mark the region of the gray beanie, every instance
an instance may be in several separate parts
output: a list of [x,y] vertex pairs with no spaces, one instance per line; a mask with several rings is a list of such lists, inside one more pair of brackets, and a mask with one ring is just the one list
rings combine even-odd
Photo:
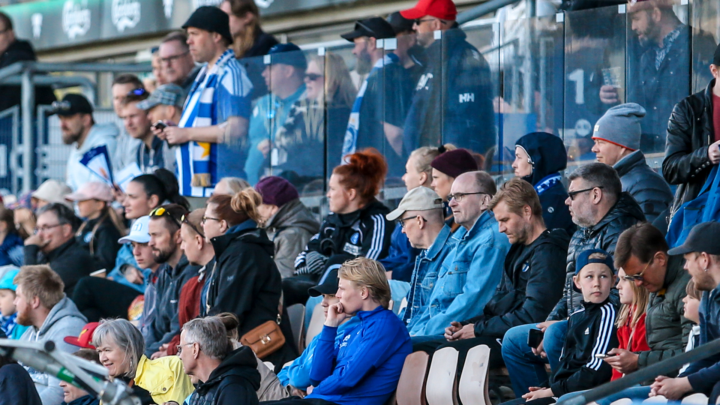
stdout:
[[599,119],[595,125],[592,139],[600,139],[634,151],[640,149],[641,133],[641,120],[646,114],[646,110],[638,104],[634,103],[626,103],[611,108]]

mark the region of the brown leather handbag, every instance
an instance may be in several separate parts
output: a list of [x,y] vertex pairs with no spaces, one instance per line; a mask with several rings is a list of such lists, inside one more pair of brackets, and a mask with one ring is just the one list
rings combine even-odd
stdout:
[[280,327],[282,319],[282,304],[283,298],[281,293],[280,303],[278,307],[278,315],[276,320],[267,321],[243,335],[240,341],[243,345],[251,348],[259,359],[263,359],[280,349],[285,343],[285,337]]

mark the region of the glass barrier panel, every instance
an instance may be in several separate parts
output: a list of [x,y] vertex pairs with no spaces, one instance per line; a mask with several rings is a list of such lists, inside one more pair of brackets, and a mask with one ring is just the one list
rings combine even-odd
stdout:
[[348,131],[351,114],[358,94],[358,90],[364,81],[366,76],[361,65],[359,71],[357,58],[352,53],[354,45],[348,41],[347,44],[325,49],[326,57],[325,75],[334,74],[338,76],[333,80],[333,87],[326,86],[325,93],[325,100],[334,100],[326,108],[327,126],[325,173],[326,182],[334,168],[342,163],[344,149],[349,151],[355,136],[352,130]]
[[695,1],[692,5],[691,31],[692,35],[692,53],[691,92],[694,93],[705,90],[712,78],[709,67],[713,60],[713,53],[716,46],[716,40],[720,38],[720,3],[716,1],[703,0],[705,1]]
[[[641,120],[642,131],[640,147],[647,158],[661,157],[664,153],[667,125],[674,105],[691,93],[691,56],[695,51],[695,59],[711,59],[715,48],[714,41],[710,39],[710,45],[692,50],[691,29],[686,23],[689,12],[689,6],[674,5],[667,1],[649,0],[627,5],[627,102],[637,103],[645,109],[647,115]],[[659,21],[653,16],[660,16]]]
[[[283,177],[292,183],[297,189],[301,196],[322,195],[325,189],[324,182],[325,173],[324,168],[326,130],[325,91],[327,75],[325,71],[326,63],[324,55],[316,50],[293,53],[293,63],[299,65],[294,68],[302,81],[288,80],[282,76],[272,82],[272,90],[286,97],[278,97],[277,103],[278,107],[274,116],[273,132],[269,154],[270,171],[272,175]],[[274,64],[273,69],[282,68],[282,64]],[[285,86],[276,86],[280,81],[286,82]],[[306,64],[304,69],[302,63]]]
[[439,121],[423,126],[423,134],[427,134],[429,129],[434,133],[441,133],[443,143],[449,143],[468,150],[475,154],[480,167],[497,173],[496,162],[498,133],[496,116],[493,106],[493,101],[499,92],[499,64],[490,65],[487,59],[499,61],[496,34],[498,27],[496,23],[468,30],[456,28],[441,33],[435,32],[425,37],[428,66],[425,77],[428,83],[423,88],[419,88],[416,98],[423,92],[428,112],[440,111]]
[[625,72],[626,22],[625,15],[621,13],[621,7],[612,6],[587,10],[564,13],[565,29],[564,123],[562,133],[568,152],[568,166],[572,167],[597,158],[592,150],[594,143],[592,139],[595,123],[612,106],[625,102],[626,98]]
[[500,26],[499,62],[502,81],[502,94],[495,101],[496,112],[500,113],[502,130],[499,134],[499,150],[502,154],[495,154],[501,159],[496,162],[496,170],[508,175],[513,174],[512,164],[515,157],[515,144],[524,135],[535,132],[545,132],[559,136],[562,131],[563,105],[562,83],[563,79],[563,24],[553,15],[548,17],[504,21]]

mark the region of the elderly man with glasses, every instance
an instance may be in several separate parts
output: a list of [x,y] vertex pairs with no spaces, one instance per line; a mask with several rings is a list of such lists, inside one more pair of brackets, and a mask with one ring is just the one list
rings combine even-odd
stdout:
[[[563,296],[545,321],[539,324],[529,324],[514,327],[506,333],[502,343],[503,359],[510,374],[516,396],[519,397],[528,392],[528,387],[546,386],[547,375],[542,367],[537,367],[538,364],[549,363],[554,372],[558,367],[569,315],[582,308],[582,295],[572,288],[572,278],[575,273],[576,258],[582,252],[589,249],[602,249],[614,255],[619,236],[625,229],[645,220],[643,212],[631,195],[622,191],[622,184],[616,171],[611,167],[602,163],[592,163],[578,168],[569,176],[568,197],[565,202],[569,207],[571,216],[578,229],[571,238],[567,258],[565,287]],[[544,338],[536,350],[528,347],[528,336],[531,329],[540,329],[544,334]],[[613,290],[611,297],[617,304],[617,291]]]
[[[488,206],[496,191],[496,184],[490,175],[482,171],[475,171],[462,174],[455,179],[448,197],[455,221],[462,227],[451,236],[456,245],[445,259],[436,273],[426,273],[424,283],[431,287],[426,304],[417,313],[417,322],[413,321],[410,331],[414,347],[425,341],[442,338],[446,327],[453,321],[460,319],[467,319],[481,312],[491,298],[502,276],[504,260],[510,248],[510,244],[507,236],[499,232],[498,223]],[[421,220],[405,218],[408,223],[403,227],[418,226]]]

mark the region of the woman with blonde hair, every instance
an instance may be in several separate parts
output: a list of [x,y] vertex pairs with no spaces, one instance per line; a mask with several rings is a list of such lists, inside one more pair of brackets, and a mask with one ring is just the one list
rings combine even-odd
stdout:
[[290,180],[298,189],[312,180],[325,177],[325,165],[317,164],[326,160],[324,143],[328,142],[327,159],[334,164],[340,160],[343,140],[352,105],[357,91],[352,82],[347,66],[340,55],[328,51],[325,56],[311,55],[305,75],[306,98],[295,103],[288,114],[287,120],[276,136],[273,146],[274,151],[272,165],[274,173]]
[[201,315],[214,315],[224,312],[229,312],[237,315],[239,320],[238,332],[240,337],[266,322],[281,320],[280,325],[287,343],[277,351],[262,359],[280,366],[298,355],[297,348],[292,346],[293,336],[286,315],[278,312],[281,298],[281,276],[273,259],[274,245],[264,230],[258,227],[261,217],[258,210],[263,198],[253,189],[248,187],[233,196],[223,195],[213,195],[208,201],[202,223],[205,236],[213,244],[216,262],[203,290],[201,298]]
[[[617,286],[620,302],[622,305],[616,323],[619,348],[628,350],[634,353],[651,350],[650,349],[646,339],[645,312],[649,299],[649,292],[643,287],[639,287],[631,280],[626,279],[626,274],[621,267],[618,272],[618,281]],[[612,380],[620,378],[624,375],[620,371],[613,369],[612,376]]]

